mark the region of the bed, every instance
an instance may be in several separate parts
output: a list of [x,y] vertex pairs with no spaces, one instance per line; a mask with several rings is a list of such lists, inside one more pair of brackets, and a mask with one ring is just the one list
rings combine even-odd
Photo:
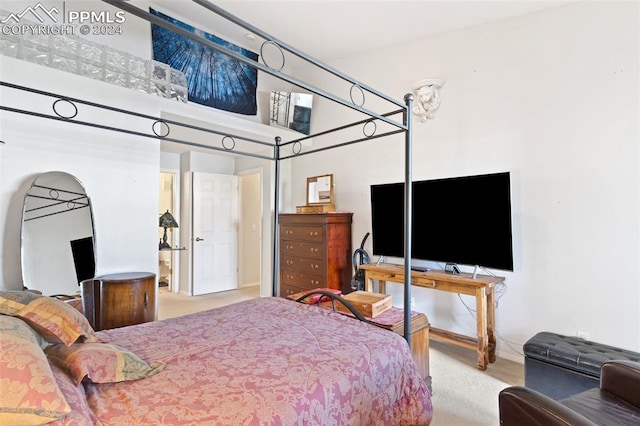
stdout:
[[[52,425],[104,424],[109,425],[176,425],[180,424],[243,425],[428,425],[432,415],[430,394],[413,361],[407,343],[397,334],[332,310],[281,298],[255,299],[180,317],[109,330],[94,332],[79,312],[59,300],[44,296],[25,295],[21,292],[0,292],[0,323],[0,365],[2,390],[0,424],[39,424],[52,421]],[[38,336],[30,345],[18,342],[15,321],[33,331],[21,333],[24,340]],[[26,394],[12,392],[9,381],[28,383]],[[22,395],[22,402],[11,411],[6,406],[10,395]],[[50,395],[54,387],[60,390],[56,397]]]

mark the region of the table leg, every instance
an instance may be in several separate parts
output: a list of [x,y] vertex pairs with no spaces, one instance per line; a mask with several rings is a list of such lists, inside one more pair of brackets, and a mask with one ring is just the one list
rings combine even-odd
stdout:
[[488,359],[490,363],[494,363],[496,360],[496,346],[495,323],[495,297],[494,292],[492,287],[487,290],[487,329],[489,350]]
[[374,291],[373,290],[373,280],[367,273],[367,271],[365,271],[365,280],[364,278],[365,286],[365,291],[370,292]]
[[[365,272],[365,291],[369,292],[373,292],[374,290],[373,283],[373,279]],[[385,294],[386,294],[386,281],[382,280],[378,280],[378,293]]]
[[486,370],[489,360],[489,345],[487,329],[487,300],[485,288],[478,288],[476,291],[476,307],[478,342],[477,350],[478,354],[478,369],[483,371]]

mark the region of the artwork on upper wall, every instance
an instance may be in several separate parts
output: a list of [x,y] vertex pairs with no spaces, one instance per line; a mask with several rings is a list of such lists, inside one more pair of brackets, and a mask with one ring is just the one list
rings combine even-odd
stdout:
[[[215,50],[202,45],[186,37],[177,34],[158,25],[152,23],[153,58],[183,72],[187,78],[188,96],[189,101],[227,111],[248,115],[255,115],[257,111],[256,93],[257,87],[257,69]],[[258,60],[257,54],[228,42],[218,37],[186,24],[151,8],[151,13],[187,30],[200,35],[208,40],[240,54],[254,61]]]

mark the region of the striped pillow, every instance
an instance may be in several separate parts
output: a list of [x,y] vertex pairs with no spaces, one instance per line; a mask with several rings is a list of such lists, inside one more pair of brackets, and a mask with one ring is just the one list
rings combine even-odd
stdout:
[[96,341],[93,329],[87,319],[81,312],[64,302],[54,298],[23,291],[0,291],[0,314],[15,316],[24,320],[48,342],[53,343],[63,343],[68,346],[78,341],[92,342]]

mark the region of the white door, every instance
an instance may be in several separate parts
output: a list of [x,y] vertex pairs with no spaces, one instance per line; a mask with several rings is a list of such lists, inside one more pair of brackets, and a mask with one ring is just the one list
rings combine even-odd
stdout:
[[192,196],[193,204],[193,227],[192,244],[193,278],[193,295],[210,293],[234,289],[238,287],[237,269],[238,213],[238,176],[193,172],[193,192]]

